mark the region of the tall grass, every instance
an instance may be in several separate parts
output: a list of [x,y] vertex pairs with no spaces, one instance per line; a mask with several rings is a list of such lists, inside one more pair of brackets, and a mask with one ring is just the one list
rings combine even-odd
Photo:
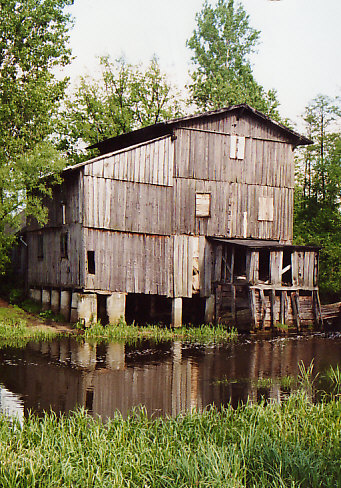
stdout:
[[227,342],[237,339],[237,331],[233,328],[227,328],[222,325],[212,326],[214,325],[202,325],[197,327],[191,326],[187,326],[176,328],[169,328],[156,325],[138,326],[134,324],[129,325],[122,321],[115,325],[108,325],[104,326],[99,323],[96,323],[85,329],[83,333],[85,339],[90,339],[112,341],[138,341],[143,339],[147,339],[157,341],[167,341],[178,340],[203,343],[216,342]]
[[25,312],[17,307],[12,307],[8,308],[0,308],[0,348],[7,347],[25,347],[29,341],[50,340],[58,335],[57,331],[43,329],[38,326],[28,326],[25,318],[26,316]]
[[282,404],[241,405],[234,411],[231,406],[219,412],[212,408],[201,414],[193,413],[174,419],[149,419],[143,409],[133,411],[125,420],[118,413],[105,424],[89,416],[82,410],[57,418],[55,414],[47,414],[41,419],[29,415],[22,425],[2,419],[0,423],[0,486],[12,488],[29,487],[65,487],[82,488],[151,487],[155,488],[200,487],[249,487],[295,487],[306,488],[329,487],[336,488],[341,486],[340,458],[341,454],[341,433],[340,429],[341,403],[338,399],[313,405],[303,392],[291,396]]

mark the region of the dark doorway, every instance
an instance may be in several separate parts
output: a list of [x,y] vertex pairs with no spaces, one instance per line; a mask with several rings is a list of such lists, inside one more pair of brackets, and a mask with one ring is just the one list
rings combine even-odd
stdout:
[[107,312],[107,295],[97,294],[97,315],[98,321],[100,321],[102,325],[107,325],[109,322],[109,318]]

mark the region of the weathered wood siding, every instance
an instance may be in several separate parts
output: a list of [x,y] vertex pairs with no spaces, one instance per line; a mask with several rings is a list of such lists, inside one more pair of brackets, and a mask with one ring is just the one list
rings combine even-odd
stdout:
[[[81,225],[74,225],[51,229],[45,228],[38,232],[30,232],[27,234],[28,254],[28,284],[31,286],[36,285],[70,287],[83,286],[83,268],[84,266],[82,248],[82,238]],[[61,234],[68,231],[68,258],[61,257],[61,243],[60,245]],[[39,257],[38,249],[40,236],[43,236],[43,256]]]
[[[294,169],[292,146],[279,130],[248,115],[244,115],[238,118],[232,114],[227,116],[186,121],[175,132],[176,138],[174,174],[175,178],[173,210],[173,232],[198,234],[214,236],[241,237],[278,240],[291,243],[292,239],[293,217]],[[211,193],[211,217],[195,218],[195,192],[204,192]],[[245,137],[244,159],[231,158],[231,146],[233,133]],[[270,217],[260,218],[260,210],[264,201],[272,203],[268,213]]]
[[[293,189],[222,182],[192,179],[176,178],[174,188],[173,215],[173,223],[172,228],[174,233],[215,236],[235,238],[248,238],[277,240],[290,243],[292,239],[293,213]],[[204,192],[211,193],[211,217],[195,217],[195,194]],[[258,220],[259,202],[260,197],[273,197],[273,206],[274,216],[272,221]]]
[[98,160],[84,166],[84,174],[88,176],[94,176],[102,178],[165,186],[173,186],[173,178],[174,144],[170,137],[164,137],[159,139],[138,145],[132,148],[128,148],[107,156],[101,156]]
[[85,276],[85,288],[91,290],[100,290],[104,291],[153,294],[172,296],[173,284],[173,240],[166,236],[151,236],[140,234],[135,234],[88,229],[84,229],[85,236],[84,247],[84,257],[86,261],[87,251],[95,251],[95,274],[89,274],[86,265]]
[[[172,297],[192,297],[193,288],[193,269],[195,249],[199,247],[199,269],[200,291],[201,296],[209,296],[211,292],[211,278],[213,262],[212,248],[205,238],[184,235],[180,236],[157,236],[89,229],[85,229],[84,251],[84,259],[86,264],[87,251],[95,251],[95,274],[89,273],[85,263],[85,289],[90,290],[133,293],[156,294]],[[197,244],[196,239],[200,239]]]
[[84,226],[93,228],[149,234],[166,235],[171,235],[171,212],[172,188],[168,187],[123,181],[84,175]]
[[[62,184],[52,187],[52,198],[44,197],[43,204],[48,210],[48,220],[44,228],[58,227],[63,225],[63,217],[62,204],[65,204],[65,223],[69,225],[75,223],[77,224],[82,222],[82,206],[83,192],[82,187],[83,183],[83,179],[78,171],[75,171],[71,173],[64,175]],[[31,230],[38,230],[42,227],[35,221],[31,221],[28,227]]]

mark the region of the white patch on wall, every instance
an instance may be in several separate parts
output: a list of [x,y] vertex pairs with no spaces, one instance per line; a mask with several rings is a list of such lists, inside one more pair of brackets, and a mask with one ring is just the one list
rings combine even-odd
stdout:
[[245,137],[243,136],[231,135],[230,142],[230,158],[233,159],[243,160],[245,156]]
[[195,209],[196,217],[210,217],[211,193],[196,193],[196,204]]
[[261,221],[273,221],[274,210],[274,206],[273,197],[259,197],[259,201],[258,220]]

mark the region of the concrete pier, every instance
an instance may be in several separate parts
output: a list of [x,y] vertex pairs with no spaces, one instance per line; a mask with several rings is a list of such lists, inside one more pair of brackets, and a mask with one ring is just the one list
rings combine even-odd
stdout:
[[170,324],[174,327],[181,327],[182,323],[182,298],[178,297],[172,299],[172,324]]
[[107,297],[107,313],[109,320],[109,324],[115,324],[121,319],[125,320],[126,297],[126,293],[114,293]]

